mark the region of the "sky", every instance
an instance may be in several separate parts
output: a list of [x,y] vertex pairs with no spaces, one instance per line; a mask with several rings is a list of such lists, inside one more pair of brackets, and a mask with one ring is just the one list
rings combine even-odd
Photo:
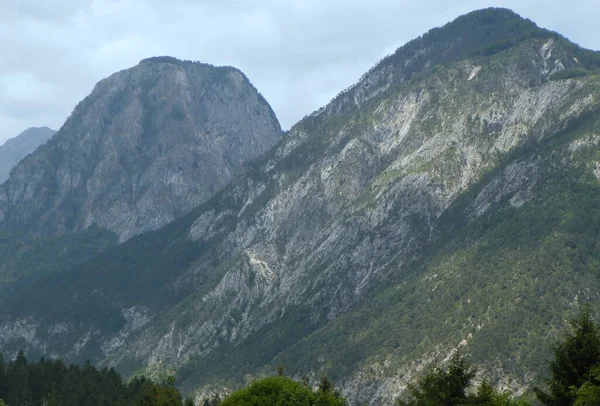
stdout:
[[135,65],[143,58],[166,55],[218,65],[230,65],[241,69],[271,104],[284,128],[288,128],[304,116],[326,104],[337,94],[357,81],[361,75],[382,58],[413,38],[472,10],[493,6],[510,8],[541,26],[557,31],[586,48],[600,50],[600,0],[506,0],[493,2],[482,0],[292,0],[0,0],[0,143],[32,126],[60,127],[78,102],[91,92],[95,83],[112,73]]

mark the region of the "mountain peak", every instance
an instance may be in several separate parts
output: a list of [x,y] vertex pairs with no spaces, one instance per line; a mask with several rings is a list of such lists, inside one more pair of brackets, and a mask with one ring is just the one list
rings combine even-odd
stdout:
[[426,50],[432,65],[441,64],[474,56],[490,55],[501,51],[528,39],[544,37],[561,37],[557,33],[538,27],[535,23],[506,8],[486,8],[462,15],[441,27],[433,28],[420,37],[399,48],[390,58],[393,62],[406,57],[406,51]]
[[[281,129],[273,110],[241,72],[168,57],[158,57],[145,60],[138,65],[116,73],[98,83],[90,95],[81,101],[51,142],[17,166],[1,191],[8,197],[0,212],[13,222],[35,224],[36,232],[47,234],[88,228],[94,224],[113,231],[123,240],[143,232],[157,228],[186,213],[224,186],[244,163],[263,153],[279,139]],[[26,193],[27,183],[33,177],[38,188],[34,198]],[[68,204],[72,209],[68,214],[61,208]],[[48,184],[60,186],[56,188],[46,188]]]
[[169,64],[180,66],[203,66],[203,67],[219,69],[226,68],[230,69],[237,70],[237,69],[230,67],[225,67],[217,66],[207,63],[196,61],[179,59],[171,56],[153,56],[141,60],[138,65]]
[[157,63],[165,63],[180,64],[185,63],[185,61],[169,56],[157,56],[153,57],[150,57],[143,59],[138,63],[140,64]]
[[510,9],[501,7],[487,7],[489,8],[478,9],[459,16],[452,21],[444,25],[443,27],[448,27],[459,24],[476,22],[483,25],[503,25],[508,21],[518,21],[523,22],[534,27],[539,27],[532,21],[519,15],[519,14]]
[[[442,26],[434,28],[400,47],[366,72],[358,82],[340,93],[325,107],[318,110],[299,123],[311,125],[322,118],[359,108],[369,101],[411,82],[415,77],[422,78],[428,75],[438,66],[445,66],[462,61],[491,57],[530,42],[537,50],[550,40],[554,40],[555,56],[562,55],[558,69],[542,69],[537,72],[538,77],[530,78],[532,83],[545,81],[558,70],[573,68],[583,74],[600,71],[600,52],[584,49],[568,40],[558,33],[539,27],[532,21],[522,17],[510,9],[493,7],[478,10],[462,15]],[[539,58],[528,51],[521,54],[524,64],[532,57]],[[550,64],[557,64],[557,57]]]
[[164,64],[169,64],[178,66],[183,67],[199,66],[210,69],[219,70],[224,70],[235,71],[243,74],[240,70],[234,67],[230,66],[218,66],[208,63],[198,61],[186,60],[179,59],[171,56],[153,56],[141,60],[137,66],[151,65]]
[[27,129],[17,136],[6,141],[0,148],[0,183],[4,182],[8,177],[11,169],[24,157],[35,150],[39,146],[46,142],[56,131],[45,127],[32,127]]

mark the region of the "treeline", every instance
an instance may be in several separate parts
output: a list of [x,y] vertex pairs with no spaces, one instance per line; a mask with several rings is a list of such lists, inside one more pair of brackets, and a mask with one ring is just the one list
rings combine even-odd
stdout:
[[[159,383],[153,382],[143,377],[138,377],[126,383],[114,369],[97,369],[89,363],[82,366],[74,365],[66,366],[62,361],[41,359],[38,363],[29,363],[21,351],[15,359],[7,363],[0,354],[0,406],[110,406],[190,406],[195,403],[189,398],[184,402],[181,395],[174,385],[174,375]],[[587,308],[571,322],[572,329],[562,341],[553,346],[554,358],[549,365],[551,376],[542,388],[534,388],[536,400],[545,406],[600,406],[600,331]],[[473,385],[476,371],[458,350],[445,368],[434,366],[415,383],[410,385],[404,396],[397,401],[397,406],[463,406],[467,405],[486,406],[530,406],[530,401],[523,399],[511,399],[507,393],[501,393],[486,381]],[[312,388],[308,379],[298,382],[284,376],[282,368],[278,368],[278,375],[258,380],[221,400],[218,396],[203,401],[202,406],[347,406],[346,401],[327,378],[323,377],[316,388]]]
[[[65,365],[61,360],[48,360],[42,359],[36,363],[29,363],[21,351],[15,360],[7,363],[0,353],[0,406],[23,406],[129,406],[133,405],[148,406],[180,406],[184,404],[180,394],[174,386],[172,379],[161,383],[156,383],[144,378],[135,378],[128,383],[124,382],[119,374],[113,369],[97,369],[89,363],[82,365]],[[192,400],[186,400],[185,406],[193,405]]]

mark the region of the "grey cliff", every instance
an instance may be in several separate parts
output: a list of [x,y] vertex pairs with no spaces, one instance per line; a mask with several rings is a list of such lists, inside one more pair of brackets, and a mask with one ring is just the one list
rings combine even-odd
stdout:
[[91,94],[80,103],[52,140],[20,163],[0,190],[0,220],[21,224],[32,224],[38,234],[46,235],[86,229],[94,224],[111,230],[124,240],[145,231],[155,229],[184,214],[208,198],[227,183],[243,164],[265,152],[280,139],[281,129],[274,112],[241,71],[237,69],[177,60],[168,56],[146,59],[134,67],[114,74],[98,83]]
[[3,183],[8,177],[12,168],[22,159],[27,155],[31,153],[38,147],[46,142],[57,131],[44,127],[33,127],[26,130],[17,136],[6,141],[0,148],[0,183]]

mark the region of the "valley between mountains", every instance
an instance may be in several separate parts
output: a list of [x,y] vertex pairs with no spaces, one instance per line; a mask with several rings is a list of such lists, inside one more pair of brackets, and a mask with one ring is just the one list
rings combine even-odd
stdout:
[[158,378],[175,369],[179,386],[185,393],[202,394],[234,389],[283,365],[292,378],[330,376],[351,404],[391,404],[431,362],[443,362],[459,347],[479,366],[480,376],[516,395],[527,393],[547,375],[548,350],[583,304],[598,304],[600,285],[600,52],[587,50],[509,10],[492,8],[469,13],[404,45],[372,68],[355,84],[284,132],[268,103],[240,70],[165,57],[149,58],[98,83],[53,137],[14,167],[0,190],[0,349],[10,355],[23,348],[27,354],[114,367],[127,376],[143,373]]

